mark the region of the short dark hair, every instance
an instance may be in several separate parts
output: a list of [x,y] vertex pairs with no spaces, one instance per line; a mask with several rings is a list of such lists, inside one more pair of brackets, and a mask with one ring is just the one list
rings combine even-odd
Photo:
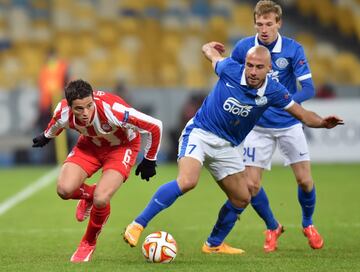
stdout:
[[281,6],[273,1],[269,0],[260,0],[256,5],[254,9],[254,20],[256,24],[256,16],[262,16],[269,13],[275,13],[276,17],[276,22],[278,22],[281,20],[282,16],[282,10]]
[[93,96],[93,90],[90,84],[87,82],[83,80],[79,79],[80,80],[75,80],[70,82],[65,88],[65,97],[69,106],[71,107],[73,101],[77,99],[82,99],[91,96]]

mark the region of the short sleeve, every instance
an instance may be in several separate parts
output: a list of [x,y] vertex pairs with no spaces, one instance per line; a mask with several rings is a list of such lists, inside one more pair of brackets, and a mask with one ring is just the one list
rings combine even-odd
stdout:
[[292,106],[294,103],[292,96],[284,86],[280,84],[277,84],[278,88],[279,87],[272,98],[272,104],[271,106],[282,109],[286,109]]

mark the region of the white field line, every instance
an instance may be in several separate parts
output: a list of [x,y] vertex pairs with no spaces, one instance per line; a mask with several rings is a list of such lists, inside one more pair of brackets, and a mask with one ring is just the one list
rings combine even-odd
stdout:
[[10,209],[28,198],[32,195],[40,190],[52,182],[53,182],[58,173],[59,169],[60,168],[56,167],[37,180],[32,183],[22,190],[11,197],[5,200],[4,202],[0,203],[0,216],[4,214]]

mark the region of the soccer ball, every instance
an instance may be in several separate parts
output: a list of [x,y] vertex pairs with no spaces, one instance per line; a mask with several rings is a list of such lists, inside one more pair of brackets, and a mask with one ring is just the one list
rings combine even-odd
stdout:
[[177,245],[175,240],[172,235],[164,231],[159,231],[150,234],[146,237],[142,245],[142,250],[143,254],[147,261],[154,263],[168,263],[174,260],[176,256],[177,252]]

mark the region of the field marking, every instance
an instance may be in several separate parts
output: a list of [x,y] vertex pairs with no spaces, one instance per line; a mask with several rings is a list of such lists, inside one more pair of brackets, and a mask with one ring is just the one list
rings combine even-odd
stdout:
[[0,216],[4,214],[10,209],[28,198],[32,195],[51,183],[52,182],[53,182],[58,173],[60,167],[56,167],[41,177],[37,180],[26,187],[26,188],[7,199],[4,202],[0,203]]

